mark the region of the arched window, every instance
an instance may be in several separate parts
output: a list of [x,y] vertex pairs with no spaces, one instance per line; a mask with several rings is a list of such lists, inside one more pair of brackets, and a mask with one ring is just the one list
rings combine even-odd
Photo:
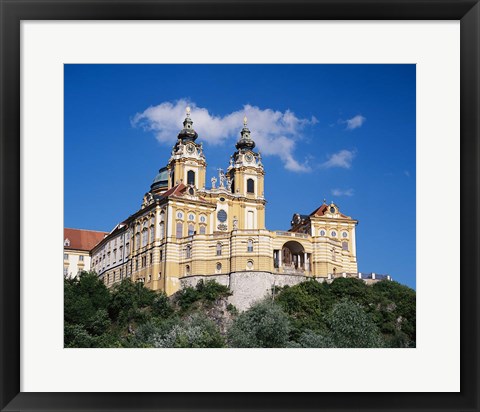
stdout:
[[194,235],[195,231],[194,229],[194,225],[193,224],[189,224],[188,227],[188,236],[190,236]]
[[247,251],[249,252],[253,252],[253,240],[249,239],[247,243]]
[[150,242],[153,242],[155,238],[154,233],[154,226],[151,226],[150,229]]
[[199,233],[204,235],[206,232],[206,227],[202,225],[201,227],[200,225],[199,232]]
[[191,257],[191,245],[187,245],[186,250],[186,259],[190,259]]
[[164,224],[162,221],[160,224],[160,232],[159,236],[161,240],[162,239],[164,238]]
[[142,247],[146,246],[148,242],[148,230],[145,228],[142,233]]
[[135,238],[135,243],[136,249],[139,249],[140,245],[140,234],[138,233],[136,233]]
[[195,172],[191,170],[190,169],[187,173],[187,184],[190,185],[195,185]]
[[248,179],[247,180],[247,193],[255,193],[255,187],[254,180],[250,178]]
[[190,274],[190,266],[188,265],[186,265],[185,270],[185,272],[187,275]]
[[216,265],[216,273],[220,273],[222,269],[222,266],[220,262],[219,261]]
[[346,251],[348,251],[348,242],[342,242],[342,249]]
[[176,229],[176,237],[178,238],[182,238],[183,236],[183,226],[182,222],[177,222]]
[[221,256],[222,254],[222,247],[221,243],[217,243],[216,250],[216,254],[217,256]]

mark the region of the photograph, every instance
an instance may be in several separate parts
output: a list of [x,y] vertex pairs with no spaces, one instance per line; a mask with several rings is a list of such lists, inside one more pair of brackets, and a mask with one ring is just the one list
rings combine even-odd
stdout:
[[64,347],[205,348],[415,348],[416,336],[415,249],[416,65],[131,65],[65,64],[64,69],[65,170],[64,271]]

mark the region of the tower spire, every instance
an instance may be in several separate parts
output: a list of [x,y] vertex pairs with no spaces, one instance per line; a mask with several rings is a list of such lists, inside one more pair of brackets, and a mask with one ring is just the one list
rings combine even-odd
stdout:
[[198,136],[197,132],[193,129],[193,122],[190,116],[191,110],[191,109],[188,105],[186,108],[186,116],[183,122],[183,128],[178,135],[178,139],[182,141],[182,142],[189,141],[195,141]]
[[243,120],[243,128],[240,133],[241,137],[240,138],[236,144],[236,148],[239,150],[245,150],[249,149],[252,150],[255,146],[255,142],[251,139],[250,132],[247,125],[247,117],[245,116]]

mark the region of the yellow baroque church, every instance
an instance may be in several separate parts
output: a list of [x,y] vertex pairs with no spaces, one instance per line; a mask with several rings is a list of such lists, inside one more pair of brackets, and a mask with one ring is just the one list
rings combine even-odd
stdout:
[[[198,133],[194,130],[189,107],[186,116],[166,167],[161,168],[144,198],[140,209],[117,226],[91,250],[92,268],[109,287],[127,277],[144,283],[146,287],[171,295],[186,285],[194,285],[201,279],[214,279],[219,283],[229,286],[232,292],[231,302],[241,309],[248,307],[252,302],[271,293],[274,286],[293,285],[313,276],[319,281],[330,281],[336,277],[362,277],[357,268],[355,230],[357,221],[341,212],[336,204],[325,202],[308,215],[294,213],[289,231],[270,231],[265,228],[265,210],[266,200],[264,196],[265,173],[260,152],[256,151],[246,117],[227,170],[218,170],[218,178],[213,176],[208,189],[206,179],[206,160],[201,143],[197,143]],[[365,281],[375,280],[375,274]]]

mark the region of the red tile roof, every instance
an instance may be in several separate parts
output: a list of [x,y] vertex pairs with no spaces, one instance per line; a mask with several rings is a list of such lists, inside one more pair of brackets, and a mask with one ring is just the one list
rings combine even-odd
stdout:
[[165,198],[171,196],[177,196],[181,194],[181,192],[187,187],[182,183],[181,183],[177,185],[168,190],[164,193],[161,196]]
[[[310,214],[309,216],[316,216],[320,217],[325,215],[325,214],[328,210],[329,205],[325,204],[322,204],[322,205]],[[339,213],[340,217],[345,218],[350,218],[340,212]]]
[[70,246],[64,246],[65,249],[71,249],[78,250],[89,251],[105,237],[109,233],[105,232],[78,229],[64,228],[64,242],[67,238],[70,242]]

